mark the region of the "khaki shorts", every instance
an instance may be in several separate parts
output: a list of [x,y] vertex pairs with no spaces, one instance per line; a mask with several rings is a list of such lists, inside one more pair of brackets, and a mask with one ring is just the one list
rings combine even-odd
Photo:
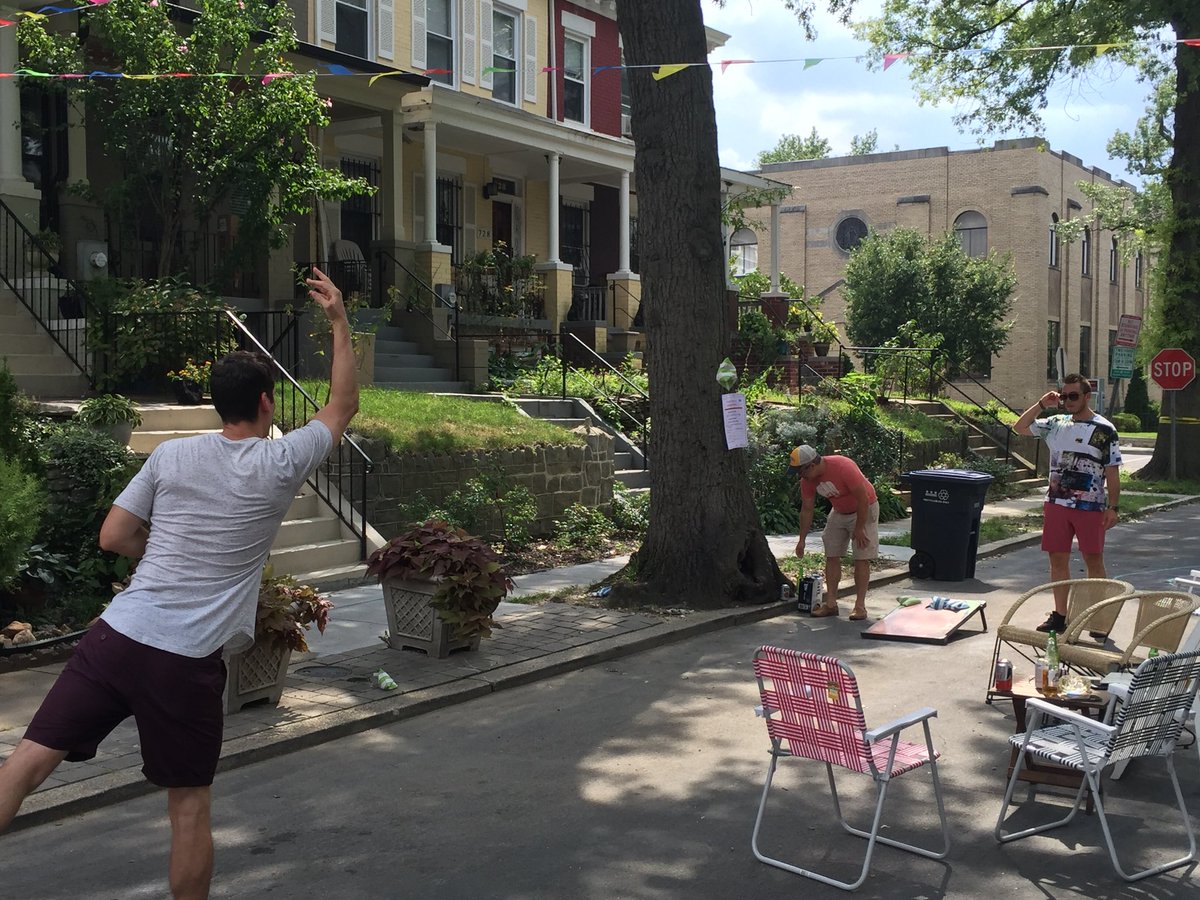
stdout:
[[846,554],[848,549],[853,546],[853,556],[854,560],[872,560],[877,558],[879,553],[879,537],[878,533],[879,507],[876,501],[868,506],[868,521],[865,529],[868,541],[866,548],[852,545],[854,532],[857,522],[857,513],[840,513],[830,510],[823,532],[823,542],[826,556],[840,559]]

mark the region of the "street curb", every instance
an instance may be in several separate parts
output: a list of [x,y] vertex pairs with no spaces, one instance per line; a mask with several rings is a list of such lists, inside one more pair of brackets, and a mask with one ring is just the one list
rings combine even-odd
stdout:
[[[518,687],[733,626],[766,620],[796,611],[796,601],[777,601],[757,606],[689,613],[685,621],[664,621],[637,631],[597,640],[593,642],[393,697],[384,697],[363,706],[338,711],[225,742],[217,772],[226,772],[271,758],[405,720],[506,689]],[[127,769],[30,795],[9,830],[14,831],[43,824],[158,791],[137,769]],[[1040,542],[1040,533],[1033,533],[979,547],[977,558],[990,558]],[[870,586],[879,587],[910,579],[907,566],[871,575]],[[1182,498],[1142,509],[1140,515],[1200,502],[1200,496]]]

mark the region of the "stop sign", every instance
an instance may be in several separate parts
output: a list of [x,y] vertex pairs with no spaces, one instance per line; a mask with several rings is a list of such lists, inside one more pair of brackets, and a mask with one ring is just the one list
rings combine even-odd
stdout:
[[1195,378],[1196,366],[1194,358],[1181,348],[1168,348],[1159,352],[1152,360],[1150,366],[1151,377],[1163,390],[1182,390]]

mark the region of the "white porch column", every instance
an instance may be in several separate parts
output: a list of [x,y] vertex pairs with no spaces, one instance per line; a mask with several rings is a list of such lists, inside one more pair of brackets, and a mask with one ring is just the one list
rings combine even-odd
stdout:
[[424,240],[431,244],[437,243],[437,212],[436,207],[437,155],[436,124],[431,121],[424,124],[424,156],[425,228]]
[[395,241],[404,239],[403,210],[403,114],[398,110],[387,110],[382,115],[383,147],[382,173],[382,220],[380,226],[380,240],[385,241]]
[[556,152],[552,152],[546,156],[549,164],[548,187],[548,263],[556,263],[560,262],[559,210],[560,206],[560,155]]
[[619,210],[619,259],[618,274],[624,275],[630,273],[630,236],[629,221],[630,205],[629,201],[630,181],[630,172],[622,171],[620,177]]
[[[0,82],[0,194],[34,198],[38,197],[38,191],[22,176],[22,157],[20,119],[20,102],[17,78],[2,78]],[[0,28],[0,71],[12,72],[19,67],[15,27]],[[34,220],[31,228],[37,231],[38,223]]]
[[780,293],[779,232],[779,205],[775,203],[770,206],[770,226],[771,242],[770,263],[771,293]]

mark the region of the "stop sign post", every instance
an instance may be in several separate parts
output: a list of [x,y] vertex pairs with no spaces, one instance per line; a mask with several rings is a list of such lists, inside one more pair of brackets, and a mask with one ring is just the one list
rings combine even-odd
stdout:
[[1160,351],[1151,361],[1150,372],[1152,380],[1171,395],[1170,479],[1176,480],[1176,393],[1186,387],[1195,379],[1196,367],[1194,358],[1182,348],[1167,348]]

